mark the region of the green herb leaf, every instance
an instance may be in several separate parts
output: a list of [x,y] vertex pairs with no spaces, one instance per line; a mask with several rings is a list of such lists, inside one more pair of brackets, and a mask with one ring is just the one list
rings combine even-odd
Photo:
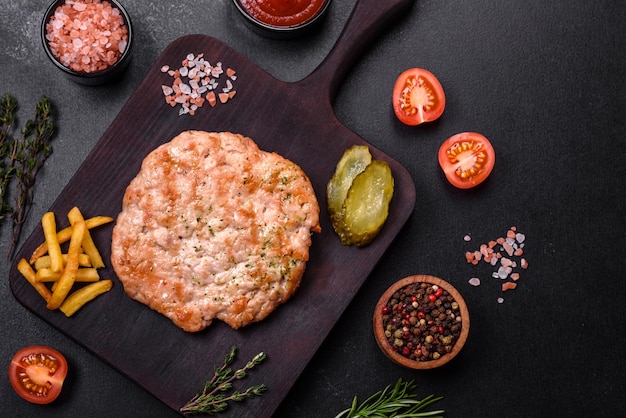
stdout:
[[262,362],[266,359],[266,354],[262,352],[258,354],[241,369],[233,371],[230,367],[235,358],[237,348],[233,346],[229,352],[225,357],[223,365],[215,368],[213,378],[205,383],[203,389],[197,392],[198,393],[179,410],[184,414],[210,414],[222,412],[228,408],[228,402],[240,402],[246,399],[262,395],[268,388],[263,384],[255,385],[248,388],[243,392],[235,390],[228,395],[223,393],[233,389],[233,381],[243,379],[251,369]]
[[413,381],[404,382],[400,378],[394,386],[389,385],[381,391],[377,392],[372,395],[359,405],[356,396],[354,397],[350,408],[343,410],[334,418],[405,418],[430,417],[443,418],[444,410],[423,411],[430,406],[443,398],[430,395],[420,400],[416,399],[417,395],[411,392],[417,388]]
[[[14,248],[20,237],[22,226],[28,216],[33,200],[33,189],[37,175],[52,151],[49,143],[56,131],[56,127],[52,119],[52,104],[49,98],[44,96],[36,105],[36,111],[35,118],[26,121],[20,133],[20,138],[15,138],[12,134],[17,106],[17,101],[7,92],[0,100],[0,226],[8,213],[12,221],[12,237],[7,258],[11,258]],[[10,205],[7,201],[9,196],[8,189],[15,182],[14,206]]]

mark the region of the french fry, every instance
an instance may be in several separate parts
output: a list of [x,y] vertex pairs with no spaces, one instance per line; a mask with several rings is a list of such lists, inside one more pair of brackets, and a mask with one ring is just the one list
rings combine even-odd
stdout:
[[[88,229],[86,229],[84,234],[82,243],[82,247],[85,253],[90,257],[91,263],[94,268],[103,268],[105,265],[101,256],[90,234]],[[73,207],[68,213],[68,218],[72,226],[79,221],[84,221],[84,218],[78,207]]]
[[[105,216],[96,216],[85,220],[78,207],[74,207],[67,214],[70,226],[61,230],[56,231],[56,221],[54,213],[48,212],[42,216],[42,224],[45,240],[32,254],[29,261],[22,259],[18,264],[17,268],[20,272],[46,302],[46,307],[52,310],[59,309],[68,317],[72,315],[86,303],[112,288],[112,280],[100,280],[97,268],[105,267],[104,262],[91,236],[89,230],[113,221],[113,218]],[[77,282],[90,283],[72,293],[72,289]],[[61,245],[69,241],[69,246],[66,254],[61,253]]]
[[[99,226],[109,223],[113,221],[113,217],[103,216],[96,216],[85,220],[86,228],[89,229],[93,229]],[[49,252],[46,241],[44,242],[35,249],[29,260],[30,264],[34,264],[38,259],[44,255]],[[70,240],[72,231],[72,227],[71,226],[61,230],[57,232],[57,239],[60,245]]]
[[41,221],[43,229],[45,240],[51,260],[51,269],[55,272],[59,272],[63,270],[63,262],[60,244],[57,237],[56,224],[55,217],[53,212],[46,212],[42,217]]
[[[38,271],[42,269],[50,269],[51,263],[50,256],[44,255],[36,260],[34,264],[35,271]],[[81,253],[78,257],[79,267],[92,267],[91,262],[87,254]],[[65,265],[67,258],[67,254],[62,254],[63,259]]]
[[[98,271],[94,268],[79,268],[76,273],[75,282],[95,282],[100,279]],[[58,273],[54,272],[49,268],[44,267],[36,271],[35,281],[40,282],[57,282],[61,277],[63,273]]]
[[20,272],[25,278],[35,289],[42,297],[47,303],[51,297],[51,291],[41,282],[37,282],[35,278],[36,274],[31,266],[25,259],[21,259],[18,263],[17,268]]
[[68,317],[72,315],[88,302],[92,300],[99,295],[108,291],[112,288],[112,280],[102,280],[91,284],[90,284],[74,292],[68,296],[59,309]]
[[84,221],[78,221],[73,225],[67,256],[67,261],[61,277],[56,283],[51,296],[47,304],[47,308],[52,310],[59,308],[69,293],[74,283],[78,269],[78,256],[80,252],[86,226]]

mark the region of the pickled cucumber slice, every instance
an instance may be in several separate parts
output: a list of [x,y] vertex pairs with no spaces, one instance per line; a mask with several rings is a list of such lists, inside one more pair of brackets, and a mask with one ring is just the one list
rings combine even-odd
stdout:
[[390,167],[386,162],[379,160],[374,160],[359,174],[353,179],[342,208],[344,237],[340,236],[341,242],[359,246],[364,246],[370,243],[381,230],[388,216],[389,206],[394,190],[394,179]]
[[343,233],[342,207],[354,178],[366,168],[372,162],[372,157],[367,146],[354,145],[345,151],[337,165],[335,172],[327,185],[326,189],[328,210],[333,227],[339,236],[341,237]]

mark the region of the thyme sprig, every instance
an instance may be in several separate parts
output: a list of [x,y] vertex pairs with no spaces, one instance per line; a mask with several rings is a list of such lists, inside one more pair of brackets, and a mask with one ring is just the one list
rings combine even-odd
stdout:
[[15,121],[15,112],[17,108],[17,100],[7,93],[2,97],[0,97],[0,200],[0,225],[2,224],[7,214],[12,211],[12,207],[7,201],[8,197],[7,192],[12,178],[13,178],[15,171],[13,164],[13,158],[16,142],[11,135]]
[[[38,173],[48,157],[52,152],[50,142],[57,128],[52,119],[52,104],[49,98],[44,96],[36,105],[36,111],[35,118],[27,120],[22,129],[18,139],[11,135],[14,122],[14,114],[17,107],[17,101],[7,93],[0,101],[0,194],[2,198],[0,209],[0,225],[9,213],[12,221],[12,238],[7,257],[10,258],[21,233],[22,227],[29,213],[33,200],[33,189]],[[15,178],[15,201],[12,207],[8,202],[8,188]]]
[[400,378],[393,387],[389,385],[383,390],[372,395],[359,405],[356,395],[353,399],[351,407],[340,412],[335,418],[365,418],[369,417],[384,418],[402,418],[427,417],[442,418],[445,411],[439,410],[423,411],[430,406],[443,398],[430,395],[420,400],[416,399],[417,395],[411,392],[417,387],[413,381],[405,382]]
[[236,347],[233,346],[230,351],[225,357],[223,365],[215,368],[214,375],[211,380],[206,382],[203,388],[197,392],[195,396],[183,406],[180,410],[183,414],[210,414],[222,412],[226,410],[230,401],[238,402],[260,395],[268,389],[264,384],[254,385],[242,392],[235,390],[229,394],[225,393],[233,389],[233,381],[245,378],[250,370],[261,363],[266,359],[266,354],[262,352],[254,356],[243,368],[233,371],[231,367],[236,355]]

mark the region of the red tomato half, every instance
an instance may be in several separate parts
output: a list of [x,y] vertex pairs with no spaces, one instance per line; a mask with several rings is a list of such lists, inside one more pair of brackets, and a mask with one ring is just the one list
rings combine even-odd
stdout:
[[9,367],[9,379],[12,386],[17,393],[24,399],[32,403],[39,404],[46,404],[55,400],[60,393],[68,370],[67,362],[64,356],[58,351],[46,346],[28,346],[18,351],[14,356]]
[[396,115],[400,121],[407,125],[414,126],[426,122],[434,121],[442,115],[445,107],[445,97],[443,89],[438,79],[430,72],[424,69],[418,68],[413,68],[405,71],[397,78],[393,92],[393,108]]
[[439,163],[446,177],[450,183],[459,188],[465,189],[473,187],[484,181],[490,174],[494,166],[495,160],[495,152],[493,147],[486,137],[478,133],[472,132],[463,132],[455,135],[447,139],[441,146],[439,150],[438,157]]

